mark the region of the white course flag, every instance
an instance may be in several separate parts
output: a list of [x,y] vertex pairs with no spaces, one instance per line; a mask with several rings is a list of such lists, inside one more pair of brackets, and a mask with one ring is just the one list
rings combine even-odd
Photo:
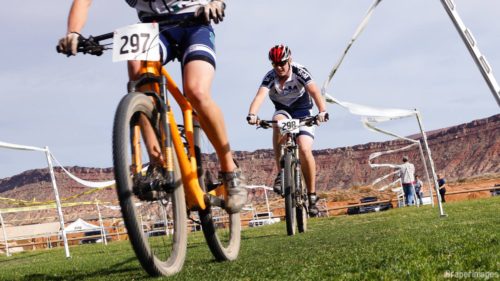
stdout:
[[398,119],[408,117],[415,115],[417,111],[413,110],[398,109],[384,108],[376,108],[358,104],[347,102],[343,102],[336,99],[326,93],[323,93],[326,101],[330,103],[335,103],[345,108],[350,112],[355,115],[366,116],[366,122],[376,123]]
[[[346,102],[342,102],[323,92],[326,101],[330,103],[335,103],[347,109],[351,114],[363,116],[362,121],[364,127],[372,131],[385,134],[396,138],[406,140],[413,143],[409,145],[398,149],[372,153],[369,157],[369,161],[368,162],[371,168],[385,167],[392,168],[398,168],[400,165],[387,163],[385,164],[374,164],[370,161],[375,158],[385,154],[393,153],[409,149],[419,144],[419,140],[415,140],[375,127],[374,124],[392,120],[414,116],[419,112],[415,110],[393,109],[387,109],[377,108]],[[373,186],[395,174],[397,172],[393,172],[376,179],[372,183]],[[398,181],[397,180],[378,189],[381,191],[384,190],[391,186],[395,185]]]
[[326,89],[328,85],[337,71],[349,50],[354,42],[357,38],[362,32],[366,26],[373,12],[377,6],[381,1],[382,0],[375,0],[368,10],[365,16],[357,28],[354,34],[343,53],[335,65],[330,72],[327,79],[324,83],[322,87],[322,92],[326,93]]

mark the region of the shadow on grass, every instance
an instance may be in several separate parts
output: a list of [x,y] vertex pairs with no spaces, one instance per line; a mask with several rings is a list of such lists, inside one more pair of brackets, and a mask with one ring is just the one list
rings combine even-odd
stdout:
[[275,233],[277,234],[269,234],[261,235],[243,236],[242,235],[241,240],[251,240],[258,239],[269,238],[282,236],[285,234],[279,234]]
[[14,254],[14,255],[10,257],[6,257],[6,259],[4,259],[0,260],[0,264],[5,263],[21,261],[24,259],[29,259],[33,257],[45,254],[44,252],[31,252],[33,253],[25,254],[26,255],[20,254]]
[[[71,272],[67,271],[56,276],[48,274],[32,274],[24,276],[19,280],[32,281],[37,281],[41,280],[52,281],[62,281],[91,280],[97,276],[123,275],[128,272],[132,272],[137,273],[138,271],[142,271],[142,276],[135,276],[134,280],[143,279],[148,279],[149,277],[146,273],[141,267],[133,268],[135,267],[123,268],[119,268],[126,264],[137,260],[135,256],[110,266],[105,269],[99,269],[95,271],[82,273],[75,272]],[[125,281],[127,278],[124,278]]]

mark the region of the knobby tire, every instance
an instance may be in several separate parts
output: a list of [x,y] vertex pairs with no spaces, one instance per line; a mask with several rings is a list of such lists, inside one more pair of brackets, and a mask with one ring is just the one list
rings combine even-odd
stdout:
[[290,235],[294,235],[296,230],[296,211],[294,193],[295,195],[295,176],[294,178],[295,171],[292,166],[293,164],[293,159],[291,151],[285,151],[283,165],[284,163],[284,179],[283,183],[284,185],[285,209],[285,215],[287,234]]
[[[203,233],[210,250],[217,261],[229,261],[234,260],[238,257],[241,239],[241,228],[240,213],[229,214],[222,208],[215,206],[210,206],[205,210],[199,211],[199,214]],[[206,178],[206,173],[205,169],[208,163],[203,163],[204,159],[208,159],[207,154],[215,152],[208,139],[201,137],[205,134],[196,122],[194,129],[195,145],[195,150],[198,168],[200,183],[205,192],[208,190],[209,179]],[[218,177],[212,176],[213,180]]]
[[[151,98],[139,93],[128,93],[121,101],[116,112],[113,130],[113,160],[117,191],[124,220],[132,246],[141,265],[147,273],[153,276],[171,275],[181,271],[186,256],[187,242],[186,207],[183,185],[180,179],[179,167],[176,155],[174,153],[175,183],[175,188],[168,197],[171,204],[170,214],[174,233],[164,237],[150,237],[143,232],[142,219],[139,207],[136,203],[152,206],[165,204],[163,199],[158,202],[142,201],[134,196],[131,169],[131,127],[136,121],[138,114],[144,114],[155,128],[157,136],[159,136],[159,115],[153,105]],[[152,239],[169,239],[160,243]],[[169,218],[165,215],[167,228],[167,234]],[[168,208],[170,204],[168,204],[162,208]],[[142,152],[147,155],[146,151]]]

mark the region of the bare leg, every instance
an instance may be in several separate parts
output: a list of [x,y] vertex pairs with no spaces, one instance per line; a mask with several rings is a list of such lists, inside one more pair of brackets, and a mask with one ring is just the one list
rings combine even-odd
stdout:
[[302,173],[303,173],[307,188],[309,193],[315,193],[316,189],[315,188],[315,181],[316,169],[315,160],[313,156],[312,151],[313,138],[305,135],[298,136],[299,151],[301,162]]
[[212,65],[204,61],[196,60],[187,63],[184,67],[184,84],[184,92],[199,117],[200,124],[212,144],[221,163],[221,171],[222,181],[226,187],[227,197],[225,208],[228,213],[235,213],[239,212],[246,202],[248,193],[245,187],[245,180],[243,175],[236,168],[232,155],[226,131],[225,124],[222,112],[213,99],[212,99],[210,90],[215,71]]
[[[277,169],[277,171],[280,171],[281,146],[281,142],[282,144],[284,138],[280,135],[279,129],[275,124],[273,127],[273,146],[275,161]],[[276,121],[281,120],[287,118],[286,116],[280,114],[273,116],[273,120]]]
[[184,67],[184,92],[199,116],[200,124],[202,128],[211,142],[221,163],[221,170],[224,172],[230,172],[234,171],[236,167],[233,160],[227,135],[223,116],[222,112],[211,96],[210,90],[215,71],[212,65],[204,61],[198,60],[187,63]]

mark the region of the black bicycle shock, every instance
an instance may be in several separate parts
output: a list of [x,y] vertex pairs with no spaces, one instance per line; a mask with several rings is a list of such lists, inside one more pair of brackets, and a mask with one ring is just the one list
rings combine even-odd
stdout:
[[175,187],[174,168],[174,164],[172,143],[172,139],[169,120],[168,115],[171,109],[167,104],[167,99],[168,95],[166,78],[163,76],[161,76],[160,81],[160,93],[163,98],[163,102],[160,103],[161,112],[162,120],[164,135],[164,152],[166,163],[165,171],[166,181],[166,186],[167,190],[171,190]]
[[300,187],[301,183],[301,178],[300,180],[301,172],[299,153],[299,148],[298,144],[295,145],[294,154],[295,172],[295,178],[296,186],[295,184],[296,189],[295,191],[296,193],[301,191]]

